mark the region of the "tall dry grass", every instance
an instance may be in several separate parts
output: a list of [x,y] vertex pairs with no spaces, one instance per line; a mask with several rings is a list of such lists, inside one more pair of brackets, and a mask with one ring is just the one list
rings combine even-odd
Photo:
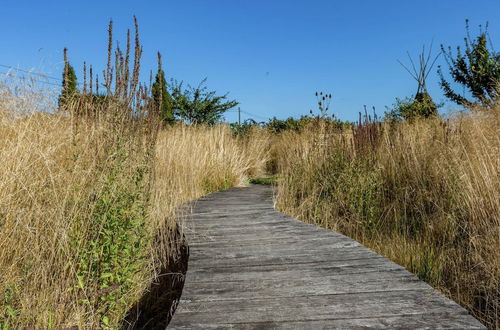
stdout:
[[[192,126],[178,125],[165,128],[158,136],[155,168],[154,199],[153,218],[160,219],[172,213],[179,204],[198,198],[205,194],[245,183],[249,177],[254,177],[263,174],[269,155],[269,138],[261,130],[256,130],[244,138],[235,137],[227,125],[207,126]],[[168,196],[176,195],[175,200]]]
[[[264,167],[267,155],[266,139],[241,140],[233,136],[226,126],[202,127],[168,126],[159,132],[153,154],[149,150],[148,134],[140,130],[127,130],[112,120],[78,120],[66,114],[39,113],[34,105],[30,112],[29,100],[7,99],[18,96],[5,92],[0,106],[0,328],[7,329],[60,329],[73,326],[83,328],[117,328],[131,305],[139,299],[156,275],[158,265],[174,255],[172,242],[158,246],[155,237],[165,228],[174,226],[179,220],[174,210],[182,204],[209,192],[244,183],[247,176],[258,174]],[[16,110],[20,100],[26,105],[21,115]]]
[[[35,113],[4,124],[0,127],[1,183],[0,202],[2,213],[0,217],[0,256],[2,307],[1,323],[3,327],[15,329],[25,327],[50,328],[75,325],[86,326],[100,322],[98,307],[90,306],[90,302],[104,295],[102,287],[98,287],[91,278],[79,278],[86,251],[85,240],[93,241],[96,232],[102,229],[94,218],[99,215],[99,196],[117,193],[117,186],[121,184],[129,185],[126,176],[142,165],[136,153],[122,163],[126,169],[111,185],[107,183],[114,162],[103,137],[108,133],[105,127],[93,126],[81,130],[79,134],[73,135],[71,120],[66,116]],[[95,263],[102,256],[93,256]]]
[[500,286],[500,137],[500,108],[487,112],[478,112],[444,121],[436,119],[390,124],[364,123],[353,132],[324,131],[321,127],[299,133],[287,132],[277,138],[273,151],[280,177],[278,184],[278,208],[298,218],[336,230],[354,238],[412,271],[465,307],[482,322],[492,328],[499,327]]

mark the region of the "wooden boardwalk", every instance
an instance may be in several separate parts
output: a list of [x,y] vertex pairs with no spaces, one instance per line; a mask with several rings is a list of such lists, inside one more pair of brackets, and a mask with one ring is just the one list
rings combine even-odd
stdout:
[[254,185],[243,188],[234,188],[206,196],[193,204],[192,214],[186,225],[185,233],[190,247],[190,254],[187,276],[181,300],[168,329],[327,329],[350,328],[444,328],[459,329],[484,327],[461,307],[443,296],[400,266],[340,234],[298,221],[274,210],[272,200],[272,192],[269,186]]

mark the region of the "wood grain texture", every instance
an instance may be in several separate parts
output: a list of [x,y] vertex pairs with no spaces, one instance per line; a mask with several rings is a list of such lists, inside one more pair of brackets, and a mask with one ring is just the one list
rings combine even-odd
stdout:
[[271,186],[252,185],[248,187],[230,189],[209,195],[194,202],[186,210],[188,214],[184,231],[190,247],[190,255],[186,280],[180,303],[168,329],[317,329],[360,328],[448,329],[484,329],[483,325],[467,313],[465,309],[445,297],[402,267],[381,256],[351,239],[338,233],[299,221],[274,210]]

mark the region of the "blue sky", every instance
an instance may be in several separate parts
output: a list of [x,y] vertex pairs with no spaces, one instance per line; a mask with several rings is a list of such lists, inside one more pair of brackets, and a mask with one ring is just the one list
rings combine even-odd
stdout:
[[[166,75],[194,85],[206,77],[208,87],[221,93],[230,92],[230,97],[240,101],[244,120],[250,112],[257,121],[274,116],[282,118],[307,114],[310,108],[315,109],[315,91],[324,91],[334,94],[330,110],[343,120],[355,120],[364,105],[375,106],[379,114],[398,97],[411,96],[416,90],[416,83],[398,63],[398,58],[407,64],[406,50],[416,57],[423,44],[428,44],[434,39],[435,53],[441,43],[454,46],[462,44],[465,33],[464,20],[468,17],[474,35],[478,30],[477,26],[489,20],[492,42],[500,49],[500,1],[424,0],[419,1],[359,0],[346,1],[310,0],[304,1],[260,0],[104,1],[19,1],[3,0],[0,9],[0,28],[2,32],[0,64],[25,69],[37,69],[59,78],[62,68],[62,48],[68,47],[70,60],[79,73],[85,61],[102,70],[106,59],[107,22],[111,17],[115,23],[115,37],[124,42],[126,29],[132,26],[132,15],[138,16],[143,47],[143,79],[147,80],[149,69],[156,69],[156,51],[163,53]],[[444,100],[433,69],[428,82],[428,90],[437,102]],[[228,121],[237,120],[234,111],[226,116]],[[455,107],[447,103],[443,111]],[[6,67],[0,67],[0,74],[7,71]]]

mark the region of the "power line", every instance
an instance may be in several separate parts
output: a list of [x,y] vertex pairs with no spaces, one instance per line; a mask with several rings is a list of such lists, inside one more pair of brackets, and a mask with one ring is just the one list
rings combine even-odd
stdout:
[[0,64],[0,67],[4,67],[5,68],[14,70],[30,74],[40,76],[44,78],[60,81],[62,80],[62,79],[49,76],[45,74],[32,71],[28,70],[22,69],[15,67],[2,64]]
[[241,110],[229,110],[227,112],[233,113],[237,113],[240,112],[252,117],[255,117],[266,120],[270,119],[261,115],[256,114]]
[[250,116],[251,116],[267,120],[268,119],[270,119],[263,116],[255,114],[241,110],[241,112]]
[[39,82],[42,83],[59,87],[61,87],[61,85],[47,81],[33,78],[29,78],[22,76],[20,76],[9,74],[9,72],[1,72],[0,75],[5,75],[5,77],[10,78],[24,79],[28,79],[31,81]]

